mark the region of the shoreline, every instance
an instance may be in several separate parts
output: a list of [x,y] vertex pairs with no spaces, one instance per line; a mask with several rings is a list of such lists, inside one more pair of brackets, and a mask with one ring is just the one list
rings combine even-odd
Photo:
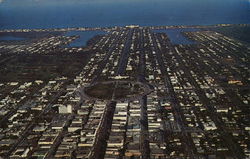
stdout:
[[158,26],[143,26],[135,25],[121,26],[103,27],[83,27],[65,28],[58,28],[40,29],[0,29],[0,33],[17,32],[58,32],[77,31],[111,31],[115,29],[124,28],[133,28],[137,27],[144,28],[148,28],[157,30],[160,29],[178,29],[195,28],[199,29],[206,28],[213,28],[222,27],[241,26],[250,26],[250,24],[217,24],[213,25],[176,25]]

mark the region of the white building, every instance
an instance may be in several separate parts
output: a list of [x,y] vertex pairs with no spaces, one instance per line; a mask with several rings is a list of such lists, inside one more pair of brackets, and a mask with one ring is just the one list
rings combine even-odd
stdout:
[[59,113],[61,114],[72,113],[72,105],[66,105],[68,106],[64,105],[60,105],[58,109],[59,109]]

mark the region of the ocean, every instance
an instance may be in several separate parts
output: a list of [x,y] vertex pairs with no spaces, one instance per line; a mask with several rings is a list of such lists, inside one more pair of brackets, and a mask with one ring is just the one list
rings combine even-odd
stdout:
[[52,28],[83,27],[97,27],[118,26],[122,26],[134,24],[144,26],[175,25],[202,25],[225,24],[235,24],[250,23],[250,0],[0,0],[0,29],[17,29]]

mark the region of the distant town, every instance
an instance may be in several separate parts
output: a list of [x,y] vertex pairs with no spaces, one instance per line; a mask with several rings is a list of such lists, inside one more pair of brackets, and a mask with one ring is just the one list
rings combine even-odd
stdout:
[[[2,30],[0,32],[0,158],[16,159],[20,158],[43,159],[59,158],[92,159],[239,159],[250,158],[250,43],[237,38],[236,32],[231,36],[222,31],[224,28],[243,27],[249,27],[248,24],[233,25],[228,23],[210,26],[159,26],[145,27],[134,25],[121,27],[36,29]],[[78,47],[68,47],[68,45],[79,39],[80,35],[66,36],[65,33],[72,31],[99,31],[105,31],[105,34],[96,35],[89,39],[86,44]],[[191,41],[193,44],[174,44],[164,31],[168,30],[180,29],[182,36]],[[189,32],[181,29],[195,29]]]

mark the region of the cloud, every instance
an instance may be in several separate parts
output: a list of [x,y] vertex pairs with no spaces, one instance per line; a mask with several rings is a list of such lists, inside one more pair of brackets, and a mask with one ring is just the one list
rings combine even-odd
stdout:
[[0,4],[1,3],[5,0],[0,0]]

